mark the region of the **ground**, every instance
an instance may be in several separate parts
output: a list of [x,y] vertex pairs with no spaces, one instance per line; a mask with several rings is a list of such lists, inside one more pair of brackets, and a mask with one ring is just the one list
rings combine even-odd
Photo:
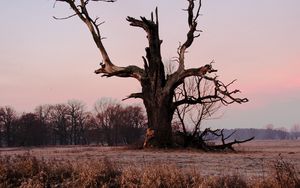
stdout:
[[290,162],[295,165],[296,169],[300,170],[300,140],[281,140],[259,141],[255,140],[238,146],[236,146],[237,152],[232,152],[218,153],[197,151],[193,149],[189,150],[153,150],[149,149],[145,150],[135,150],[122,147],[79,146],[50,147],[36,148],[0,148],[0,155],[12,155],[29,153],[33,156],[47,160],[63,161],[68,160],[75,163],[79,162],[92,161],[106,158],[124,167],[142,167],[146,165],[154,165],[167,164],[176,166],[183,169],[187,168],[192,169],[204,175],[225,175],[238,173],[249,177],[252,176],[264,176],[268,174],[274,161],[280,158],[280,156],[285,160]]

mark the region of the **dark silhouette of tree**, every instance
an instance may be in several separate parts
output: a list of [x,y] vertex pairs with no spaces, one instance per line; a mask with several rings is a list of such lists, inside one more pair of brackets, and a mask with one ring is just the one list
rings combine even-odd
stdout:
[[82,144],[85,142],[84,135],[84,125],[86,118],[87,113],[86,113],[84,108],[85,108],[84,104],[82,102],[74,100],[72,100],[68,102],[68,113],[70,120],[70,124],[71,128],[70,137],[71,143],[76,145],[78,144]]
[[85,135],[87,143],[88,144],[104,145],[106,143],[105,139],[103,135],[104,135],[100,127],[101,126],[99,120],[96,116],[96,114],[94,117],[94,114],[92,114],[88,116],[87,123],[85,131]]
[[122,120],[121,133],[122,139],[124,144],[132,144],[138,141],[139,140],[141,135],[142,135],[142,131],[144,131],[146,125],[144,113],[141,107],[137,106],[129,106],[122,109],[122,113],[121,122]]
[[47,137],[46,128],[41,121],[35,114],[31,113],[25,113],[18,119],[17,126],[17,145],[22,146],[34,146],[45,145]]
[[69,109],[67,105],[65,104],[57,104],[52,107],[50,112],[50,116],[56,141],[57,141],[59,145],[64,145],[69,144],[69,132],[70,126],[68,114],[69,113]]
[[[13,144],[14,126],[15,126],[17,117],[16,112],[12,107],[6,106],[0,108],[0,122],[1,138],[4,137],[4,141],[6,146],[12,146]],[[2,142],[2,141],[0,138],[0,146]]]
[[[178,56],[176,59],[178,66],[176,71],[170,75],[166,75],[164,65],[162,61],[161,48],[162,41],[159,36],[158,9],[155,10],[155,16],[152,12],[150,20],[144,17],[137,19],[130,17],[126,17],[131,26],[142,28],[147,34],[148,45],[146,48],[146,55],[143,59],[144,69],[133,65],[125,67],[116,66],[111,60],[102,42],[101,34],[99,27],[98,18],[92,19],[87,9],[89,0],[82,1],[70,0],[56,0],[67,3],[76,14],[61,19],[69,18],[73,16],[77,16],[85,23],[92,35],[95,43],[101,54],[103,59],[101,66],[95,73],[107,77],[117,76],[118,77],[130,77],[134,78],[141,84],[142,90],[140,93],[134,93],[125,98],[138,98],[142,99],[146,109],[148,121],[148,128],[153,130],[155,136],[150,145],[155,145],[159,147],[173,146],[172,135],[172,129],[171,122],[175,111],[177,107],[186,104],[197,104],[209,100],[213,102],[220,101],[225,104],[238,103],[243,103],[249,100],[245,98],[238,98],[233,96],[240,91],[238,90],[230,91],[227,84],[222,83],[216,76],[212,77],[207,74],[217,71],[213,69],[211,64],[207,64],[201,67],[188,69],[185,68],[185,55],[187,50],[193,43],[195,38],[199,37],[199,31],[197,28],[197,21],[200,14],[201,0],[196,5],[194,0],[187,0],[188,6],[186,10],[188,14],[187,22],[189,26],[186,39],[178,48]],[[175,93],[175,89],[183,83],[185,79],[192,76],[198,76],[213,82],[215,91],[212,95],[190,98],[186,98],[174,102],[173,97]],[[106,1],[104,0],[98,0],[105,2],[115,2],[115,0]]]
[[93,113],[91,112],[86,112],[85,114],[85,118],[83,126],[83,143],[81,144],[88,144],[86,145],[95,144],[97,145],[102,144],[102,145],[104,144],[104,140],[100,132],[101,132],[99,128],[97,126],[95,118]]
[[106,141],[109,146],[118,145],[119,141],[120,122],[121,112],[121,107],[119,104],[115,104],[113,105],[109,105],[102,113],[98,113],[96,116],[97,121],[102,131]]
[[[149,146],[168,147],[173,145],[172,134],[172,129],[171,122],[176,108],[182,105],[187,104],[193,105],[207,101],[215,102],[220,101],[225,104],[238,103],[243,103],[249,100],[245,98],[239,98],[234,96],[240,90],[229,90],[228,85],[223,83],[215,76],[210,76],[209,73],[218,71],[213,69],[211,64],[207,64],[197,68],[185,69],[185,57],[187,50],[193,43],[196,38],[200,36],[197,21],[200,14],[201,0],[197,2],[194,0],[187,0],[187,22],[189,26],[185,41],[178,46],[178,57],[175,59],[178,64],[176,71],[169,75],[165,75],[164,65],[162,61],[161,49],[162,41],[159,36],[159,27],[158,10],[156,9],[154,15],[152,12],[150,20],[144,17],[137,19],[130,17],[126,17],[131,26],[143,29],[147,34],[148,45],[145,50],[147,54],[142,58],[144,66],[143,68],[132,65],[125,67],[121,67],[114,64],[111,60],[102,42],[103,39],[100,32],[98,18],[92,19],[88,11],[87,6],[91,0],[55,0],[67,3],[75,14],[61,19],[71,18],[69,17],[77,16],[86,24],[103,59],[101,66],[95,73],[107,77],[128,77],[135,78],[140,84],[142,88],[140,93],[132,93],[125,99],[134,98],[138,98],[142,99],[146,109],[148,124],[148,128],[151,129],[154,135],[152,140]],[[213,83],[214,93],[209,95],[183,99],[178,101],[173,100],[176,88],[184,83],[185,79],[192,76],[198,76],[204,79],[209,80]],[[105,2],[115,2],[115,0],[95,0]]]
[[34,109],[34,113],[40,121],[42,125],[46,130],[46,144],[49,145],[54,145],[56,144],[56,140],[55,133],[53,127],[53,125],[51,117],[51,112],[53,108],[53,106],[51,105],[47,105],[48,104],[44,105],[40,105],[38,106]]
[[135,142],[140,138],[142,131],[144,131],[145,122],[145,118],[141,107],[135,106],[122,107],[119,103],[106,99],[102,99],[95,104],[94,124],[102,138],[105,139],[101,141],[111,146],[115,146],[121,144],[131,144]]
[[94,118],[95,127],[97,127],[98,132],[101,136],[103,138],[102,143],[103,144],[105,143],[111,146],[118,143],[114,143],[113,132],[114,128],[114,121],[117,117],[116,116],[118,112],[116,113],[114,112],[120,108],[120,105],[114,101],[112,101],[108,99],[102,99],[98,101],[97,101],[94,107],[95,111],[95,120]]

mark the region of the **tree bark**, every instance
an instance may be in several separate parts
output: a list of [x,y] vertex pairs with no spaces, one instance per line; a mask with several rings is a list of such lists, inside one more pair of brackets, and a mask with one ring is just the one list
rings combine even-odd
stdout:
[[174,108],[172,106],[172,93],[171,95],[169,94],[157,93],[157,95],[151,95],[152,91],[148,92],[145,91],[145,95],[143,101],[146,109],[148,121],[148,128],[154,130],[154,136],[147,146],[153,147],[171,147],[173,143],[172,138],[172,130],[171,123],[173,116],[174,112]]

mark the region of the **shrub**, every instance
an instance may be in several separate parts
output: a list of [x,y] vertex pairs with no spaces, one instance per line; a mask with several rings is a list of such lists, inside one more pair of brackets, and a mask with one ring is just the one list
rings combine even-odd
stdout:
[[280,156],[279,155],[279,159],[276,160],[273,165],[274,172],[274,176],[276,180],[276,181],[281,188],[296,188],[300,187],[300,181],[299,172],[297,172],[294,166],[290,163],[286,161]]

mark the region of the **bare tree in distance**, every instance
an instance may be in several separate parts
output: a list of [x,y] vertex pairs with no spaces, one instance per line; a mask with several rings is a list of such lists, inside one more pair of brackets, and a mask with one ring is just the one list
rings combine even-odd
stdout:
[[[147,112],[148,128],[154,133],[153,138],[148,146],[163,147],[169,147],[173,146],[173,139],[171,122],[175,111],[178,107],[186,104],[193,105],[209,101],[213,103],[219,101],[225,105],[236,103],[243,103],[248,102],[248,98],[240,98],[235,96],[240,90],[228,90],[231,84],[224,84],[217,76],[209,74],[218,71],[213,68],[211,62],[199,67],[186,69],[185,56],[188,48],[192,45],[196,38],[200,36],[200,30],[197,28],[201,5],[201,0],[197,1],[193,0],[187,0],[187,17],[188,29],[185,41],[180,44],[177,51],[177,56],[174,60],[178,63],[177,68],[172,74],[166,75],[161,53],[161,46],[163,42],[159,36],[159,26],[158,9],[156,8],[154,13],[151,13],[151,18],[141,17],[138,19],[128,16],[127,20],[131,26],[143,29],[146,33],[148,45],[145,49],[146,55],[142,57],[143,68],[133,65],[129,65],[125,67],[118,66],[111,60],[109,55],[102,42],[103,38],[100,31],[99,26],[104,22],[99,22],[99,18],[92,18],[89,13],[87,7],[91,0],[55,0],[67,3],[74,12],[74,14],[63,18],[55,18],[58,19],[65,19],[77,16],[86,24],[101,55],[103,60],[100,68],[95,71],[96,74],[100,74],[104,77],[118,77],[135,78],[141,85],[141,92],[137,93],[132,93],[124,99],[137,98],[142,99]],[[173,98],[177,87],[183,84],[185,79],[193,76],[197,76],[212,82],[215,92],[204,96],[189,97],[174,102]],[[103,2],[114,2],[117,0],[93,0]]]
[[37,106],[34,110],[34,112],[42,122],[46,122],[50,120],[50,114],[52,107],[52,105],[41,105]]
[[47,135],[46,128],[36,114],[30,113],[24,113],[18,120],[17,127],[18,125],[17,132],[17,136],[18,134],[17,141],[19,146],[36,146],[45,145],[47,137],[45,136]]
[[34,113],[40,121],[41,125],[45,127],[47,131],[46,132],[48,144],[56,144],[56,133],[58,132],[55,132],[55,123],[51,120],[54,120],[51,115],[51,114],[54,110],[54,105],[46,104],[45,104],[37,106],[34,110]]
[[50,117],[53,124],[52,127],[53,125],[54,134],[59,138],[55,138],[55,142],[56,144],[56,139],[60,145],[64,145],[68,144],[68,133],[70,129],[69,120],[68,113],[69,115],[69,109],[67,105],[65,104],[57,104],[52,106],[50,113]]
[[84,123],[87,118],[87,114],[85,110],[85,106],[83,102],[76,100],[71,100],[67,102],[68,109],[68,113],[70,120],[71,132],[70,137],[71,143],[76,145],[79,144],[83,144],[84,142]]
[[118,105],[118,104],[117,100],[115,100],[111,98],[102,98],[98,100],[97,100],[94,105],[94,109],[95,113],[102,113],[107,110],[108,107]]
[[[12,143],[13,125],[17,118],[16,112],[12,107],[6,106],[0,108],[0,133],[4,132],[5,140],[7,146],[11,146],[12,144]],[[1,138],[0,141],[1,142]],[[1,146],[1,143],[0,144]]]
[[94,121],[93,122],[95,126],[95,131],[100,130],[100,137],[102,137],[102,142],[104,142],[111,146],[116,146],[120,144],[131,144],[137,142],[139,139],[141,134],[140,131],[144,130],[145,120],[143,111],[141,107],[137,106],[123,106],[118,103],[114,100],[102,98],[102,99],[96,102],[95,107]]
[[118,145],[118,130],[120,125],[121,111],[121,105],[114,100],[113,100],[109,98],[102,98],[96,102],[94,106],[95,115],[95,120],[94,122],[99,131],[100,130],[101,130],[100,135],[104,138],[102,142],[106,142],[109,146]]
[[291,127],[290,131],[292,135],[293,139],[299,139],[300,137],[300,124],[295,124]]

